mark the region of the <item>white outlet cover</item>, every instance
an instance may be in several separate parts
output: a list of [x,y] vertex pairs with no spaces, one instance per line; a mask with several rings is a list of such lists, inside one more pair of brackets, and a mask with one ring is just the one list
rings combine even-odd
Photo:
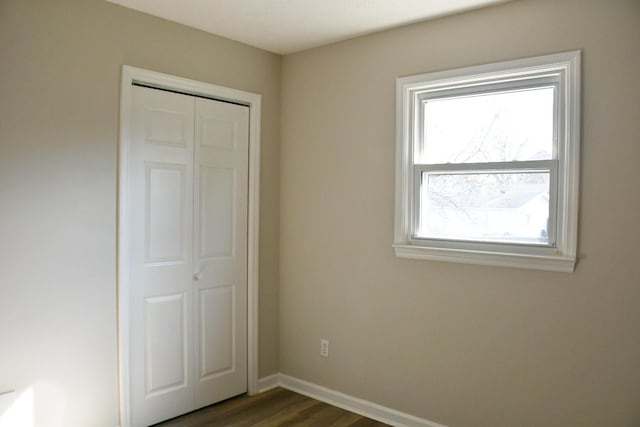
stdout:
[[321,339],[320,352],[321,356],[328,357],[329,353],[329,341],[325,339]]

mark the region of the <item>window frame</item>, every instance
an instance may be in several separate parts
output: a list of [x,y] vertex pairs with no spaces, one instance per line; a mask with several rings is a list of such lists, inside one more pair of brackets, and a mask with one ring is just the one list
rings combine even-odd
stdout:
[[[580,122],[580,50],[555,54],[398,78],[396,82],[396,179],[394,249],[397,257],[569,272],[575,271],[577,252]],[[414,163],[416,144],[422,145],[423,119],[422,108],[428,99],[465,95],[504,92],[551,86],[555,87],[554,108],[554,152],[551,160],[518,161],[483,163],[428,164]],[[462,173],[472,171],[480,173],[497,170],[512,171],[548,170],[550,175],[550,194],[549,245],[416,237],[419,221],[420,181],[422,172],[429,171]]]

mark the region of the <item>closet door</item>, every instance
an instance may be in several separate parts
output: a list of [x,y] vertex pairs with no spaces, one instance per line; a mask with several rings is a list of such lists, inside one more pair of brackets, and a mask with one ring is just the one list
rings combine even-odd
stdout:
[[196,338],[195,343],[195,401],[197,408],[246,392],[247,388],[247,235],[249,107],[200,98],[196,98],[195,137],[195,200],[196,220],[194,226],[194,321]]
[[169,92],[134,86],[128,181],[129,194],[131,298],[130,317],[131,416],[133,426],[145,426],[194,410],[193,356],[194,341],[193,308],[193,231],[194,117],[195,101],[193,97]]
[[128,197],[130,296],[130,394],[132,427],[147,426],[245,392],[247,388],[247,237],[249,108],[243,106],[138,86],[134,86],[127,181]]

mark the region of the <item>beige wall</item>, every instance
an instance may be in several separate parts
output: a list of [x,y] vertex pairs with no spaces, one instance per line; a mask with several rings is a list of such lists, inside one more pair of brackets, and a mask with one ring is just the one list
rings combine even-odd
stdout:
[[120,65],[126,64],[263,94],[262,145],[260,316],[260,375],[267,375],[278,371],[278,332],[279,136],[281,57],[98,0],[1,0],[0,7],[0,260],[0,391],[17,388],[20,394],[29,388],[34,389],[36,425],[48,427],[114,427],[117,423],[116,278],[116,187]]
[[[617,0],[519,0],[507,4],[380,33],[284,57],[283,71],[281,170],[280,372],[451,426],[631,426],[640,424],[640,281],[637,276],[640,208],[640,130],[640,2]],[[574,274],[544,272],[400,259],[393,255],[395,78],[402,76],[575,49],[583,50],[583,129],[579,263]],[[330,358],[319,357],[319,338],[331,339]]]
[[[451,426],[631,426],[640,422],[640,286],[634,266],[640,233],[640,181],[638,132],[640,88],[640,3],[636,0],[523,0],[369,36],[280,58],[265,52],[97,0],[1,0],[0,5],[0,315],[0,390],[34,388],[36,427],[114,427],[117,421],[115,241],[117,150],[120,67],[123,63],[263,94],[260,295],[260,376],[279,371]],[[400,76],[575,49],[583,49],[583,126],[580,261],[573,275],[398,259],[392,253],[394,169],[394,81]],[[320,337],[331,339],[331,355],[327,360],[318,356]]]

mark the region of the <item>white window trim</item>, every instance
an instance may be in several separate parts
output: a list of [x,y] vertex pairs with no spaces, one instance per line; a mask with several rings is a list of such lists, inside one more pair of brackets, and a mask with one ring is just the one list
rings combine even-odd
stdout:
[[[495,266],[502,266],[562,272],[572,272],[575,268],[577,252],[579,173],[580,113],[580,50],[562,53],[445,71],[398,78],[396,82],[396,174],[394,248],[396,256],[404,258],[432,260]],[[551,251],[539,251],[537,247],[530,251],[509,250],[517,246],[450,242],[436,246],[412,237],[413,224],[414,174],[413,154],[414,112],[421,93],[450,87],[452,83],[466,85],[501,82],[501,77],[508,73],[510,80],[520,76],[541,75],[548,71],[552,75],[560,75],[559,90],[560,133],[558,146],[557,175],[558,181],[556,231],[556,247]]]

